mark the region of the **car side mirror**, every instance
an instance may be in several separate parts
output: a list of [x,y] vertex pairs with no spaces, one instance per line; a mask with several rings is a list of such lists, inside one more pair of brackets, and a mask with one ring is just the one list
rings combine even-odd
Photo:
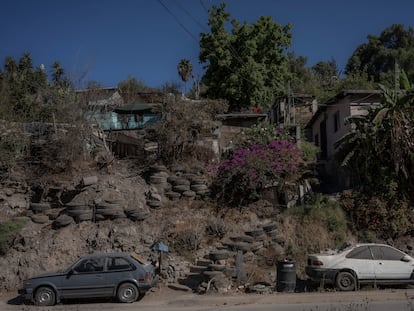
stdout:
[[401,260],[401,261],[406,262],[410,262],[411,260],[411,259],[408,255],[404,255],[404,256]]
[[67,274],[67,278],[68,278],[72,275],[74,274],[74,270],[72,269],[70,269]]

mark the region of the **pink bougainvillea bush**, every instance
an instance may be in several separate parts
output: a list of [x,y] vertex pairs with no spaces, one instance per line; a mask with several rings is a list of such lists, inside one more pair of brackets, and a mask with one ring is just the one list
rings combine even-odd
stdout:
[[215,169],[215,174],[213,180],[213,193],[216,199],[219,203],[226,204],[230,206],[240,206],[244,204],[252,202],[258,199],[262,190],[269,186],[280,184],[287,179],[295,175],[298,171],[301,160],[301,156],[300,151],[295,142],[287,139],[271,140],[266,144],[260,144],[253,142],[234,151],[231,157],[219,163]]

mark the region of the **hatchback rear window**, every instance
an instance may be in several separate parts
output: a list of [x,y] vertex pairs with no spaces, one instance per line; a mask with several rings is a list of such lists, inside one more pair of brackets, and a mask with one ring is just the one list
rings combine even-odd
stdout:
[[108,271],[114,271],[131,270],[132,268],[132,267],[131,263],[124,258],[118,257],[114,257],[112,258],[108,258]]

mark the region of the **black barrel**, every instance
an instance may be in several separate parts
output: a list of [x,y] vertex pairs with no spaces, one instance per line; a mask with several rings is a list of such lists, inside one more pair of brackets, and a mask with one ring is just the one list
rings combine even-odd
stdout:
[[277,262],[277,282],[276,287],[278,292],[295,292],[296,282],[296,266],[295,261],[289,260],[283,260]]

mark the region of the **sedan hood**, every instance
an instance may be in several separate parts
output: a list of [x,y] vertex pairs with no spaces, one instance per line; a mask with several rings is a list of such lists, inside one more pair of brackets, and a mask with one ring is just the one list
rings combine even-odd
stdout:
[[66,274],[64,270],[58,270],[58,271],[43,273],[44,274],[40,274],[28,279],[29,280],[37,279],[47,277],[58,276]]

